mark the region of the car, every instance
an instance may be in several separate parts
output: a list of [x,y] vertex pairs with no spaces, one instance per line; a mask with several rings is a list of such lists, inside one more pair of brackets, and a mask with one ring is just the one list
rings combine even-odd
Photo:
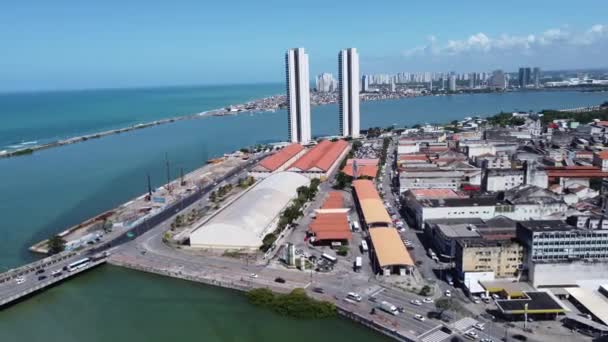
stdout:
[[445,296],[447,297],[451,297],[451,291],[450,290],[446,290],[445,292]]
[[348,299],[353,300],[359,302],[361,302],[362,298],[360,295],[354,292],[349,292],[346,297]]
[[473,325],[474,328],[478,330],[483,331],[485,328],[483,323],[477,323]]
[[45,269],[41,269],[37,270],[35,274],[41,274],[45,272]]
[[494,342],[492,339],[488,338],[483,338],[479,340],[482,342]]
[[249,276],[252,278],[258,278],[258,275],[255,273],[251,273]]
[[273,280],[278,283],[286,283],[286,280],[284,278],[278,277]]
[[425,298],[423,300],[424,303],[433,303],[433,299],[432,299],[429,297]]
[[479,304],[481,302],[480,298],[476,296],[472,296],[471,299],[475,304]]
[[421,321],[425,321],[425,317],[419,314],[415,314],[414,317],[416,320]]
[[313,287],[313,292],[314,292],[322,294],[324,293],[324,289],[320,287],[315,287],[314,289]]
[[405,312],[405,308],[401,306],[400,306],[396,308],[398,309],[397,310],[401,313]]
[[22,284],[24,283],[26,279],[23,277],[19,277],[15,279],[17,284]]
[[512,338],[520,341],[527,341],[527,337],[523,335],[519,334],[516,334],[512,335]]
[[62,275],[62,271],[59,269],[54,271],[50,274],[54,277],[58,277]]
[[42,275],[38,277],[38,280],[41,281],[47,279],[47,276],[43,275]]
[[496,299],[500,299],[500,296],[496,294],[492,294],[492,298]]
[[422,304],[422,302],[421,301],[416,299],[417,300],[411,300],[410,303],[417,306],[421,306]]
[[469,338],[470,339],[477,339],[478,337],[478,335],[475,331],[471,330],[470,330],[465,333],[465,337]]

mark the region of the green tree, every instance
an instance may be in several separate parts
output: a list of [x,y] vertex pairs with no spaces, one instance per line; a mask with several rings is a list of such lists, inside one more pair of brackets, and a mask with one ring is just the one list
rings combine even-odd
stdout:
[[216,202],[217,200],[217,196],[216,191],[213,191],[211,192],[209,197],[212,202]]
[[428,296],[431,292],[431,288],[427,285],[426,285],[422,287],[419,294],[422,296]]
[[439,310],[439,318],[440,316],[440,319],[444,312],[450,310],[454,310],[456,307],[452,299],[450,298],[441,298],[435,301],[435,307]]
[[342,256],[346,256],[348,254],[349,250],[350,249],[346,246],[340,246],[337,251],[337,254]]
[[66,241],[60,236],[58,235],[54,235],[56,236],[51,237],[48,242],[49,249],[48,253],[52,255],[55,254],[59,253],[65,250]]

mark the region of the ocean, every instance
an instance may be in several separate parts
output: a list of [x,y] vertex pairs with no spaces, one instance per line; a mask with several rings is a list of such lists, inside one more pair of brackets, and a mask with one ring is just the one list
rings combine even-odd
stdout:
[[[244,146],[283,140],[287,137],[286,111],[186,120],[37,152],[28,156],[0,159],[0,218],[0,269],[4,270],[37,258],[26,250],[33,243],[103,211],[114,207],[146,191],[146,174],[150,172],[154,185],[160,185],[164,178],[164,160],[167,153],[173,167],[172,175],[177,176],[180,167],[188,171],[200,166],[208,159]],[[344,320],[316,321],[295,321],[249,306],[239,294],[205,286],[104,266],[32,298],[23,303],[0,312],[0,341],[53,339],[67,341],[145,340],[156,341],[168,336],[180,341],[198,340],[219,341],[262,341],[309,337],[321,341],[334,341],[347,335],[328,333],[335,326],[344,330],[353,341],[383,339]],[[135,90],[113,90],[25,94],[0,95],[0,145],[69,137],[177,115],[191,114],[282,92],[282,85],[202,87]],[[607,99],[606,93],[558,92],[532,92],[425,97],[377,102],[361,103],[362,127],[442,122],[474,115],[488,115],[501,111],[567,108],[600,104]],[[313,135],[329,135],[338,133],[337,105],[313,107]],[[242,323],[251,318],[256,322],[265,319],[259,326]]]

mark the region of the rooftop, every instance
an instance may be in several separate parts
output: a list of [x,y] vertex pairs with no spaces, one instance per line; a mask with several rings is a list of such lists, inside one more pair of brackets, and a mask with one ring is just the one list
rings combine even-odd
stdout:
[[443,189],[437,188],[439,189],[410,189],[409,191],[418,199],[425,199],[456,198],[460,198],[461,196],[457,194],[454,190],[450,189]]
[[592,291],[587,290],[582,288],[566,288],[566,291],[573,297],[582,305],[594,316],[604,324],[608,325],[608,300],[604,299],[599,295]]
[[301,171],[313,171],[317,170],[322,171],[328,171],[330,168],[337,160],[344,150],[348,147],[349,143],[344,140],[340,140],[333,142],[327,140],[323,140],[296,161],[290,168],[290,170],[295,169]]
[[369,232],[373,247],[380,267],[395,266],[403,265],[404,266],[413,266],[414,263],[409,253],[402,242],[398,232],[395,228],[371,228]]
[[321,213],[323,214],[318,214],[309,227],[311,232],[315,234],[316,240],[348,240],[352,239],[352,234],[350,230],[346,213]]
[[[562,313],[566,311],[554,297],[545,292],[524,292],[524,298],[520,299],[500,300],[496,300],[497,307],[504,313],[509,314],[523,314],[526,312],[529,314]],[[527,303],[527,309],[525,308]]]
[[569,231],[576,230],[580,229],[565,222],[560,220],[534,220],[532,221],[522,221],[518,222],[518,225],[525,229],[529,230],[533,232],[552,231]]
[[494,206],[504,204],[498,200],[494,197],[479,197],[477,198],[457,198],[435,199],[431,199],[421,200],[420,202],[423,207],[459,207],[482,206]]
[[305,148],[301,145],[296,143],[294,144],[290,144],[274,154],[265,158],[259,162],[258,166],[263,168],[271,172],[276,170],[287,162],[294,157]]
[[335,209],[344,208],[344,198],[341,192],[337,191],[330,191],[322,206],[322,209]]
[[353,177],[353,163],[356,163],[357,169],[357,177],[365,176],[375,178],[377,174],[378,168],[378,159],[348,159],[346,165],[341,171],[350,176]]

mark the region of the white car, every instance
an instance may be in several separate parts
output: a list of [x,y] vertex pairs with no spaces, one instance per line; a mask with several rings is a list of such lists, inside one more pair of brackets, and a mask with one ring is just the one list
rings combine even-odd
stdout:
[[477,323],[473,325],[474,328],[478,330],[483,331],[485,329],[484,324],[480,323]]
[[254,278],[258,278],[258,275],[255,273],[253,273],[249,275],[251,276],[249,277]]
[[416,299],[417,300],[411,300],[410,303],[417,306],[421,306],[422,304],[422,302],[421,301]]
[[19,285],[24,283],[25,282],[25,278],[23,277],[19,277],[17,278],[16,279],[16,283],[19,284]]
[[433,299],[429,298],[429,297],[425,298],[423,300],[424,303],[433,303]]
[[475,304],[479,304],[481,301],[479,297],[475,296],[474,296],[471,298],[472,300]]
[[478,338],[478,334],[474,331],[472,330],[470,330],[465,333],[465,337],[472,339],[474,339]]
[[362,298],[358,293],[353,292],[349,292],[346,297],[348,299],[353,300],[357,302],[361,302]]
[[451,297],[451,291],[450,290],[446,290],[445,292],[445,296],[447,297]]
[[419,314],[415,314],[417,315],[414,315],[414,318],[419,321],[425,321],[425,317]]

